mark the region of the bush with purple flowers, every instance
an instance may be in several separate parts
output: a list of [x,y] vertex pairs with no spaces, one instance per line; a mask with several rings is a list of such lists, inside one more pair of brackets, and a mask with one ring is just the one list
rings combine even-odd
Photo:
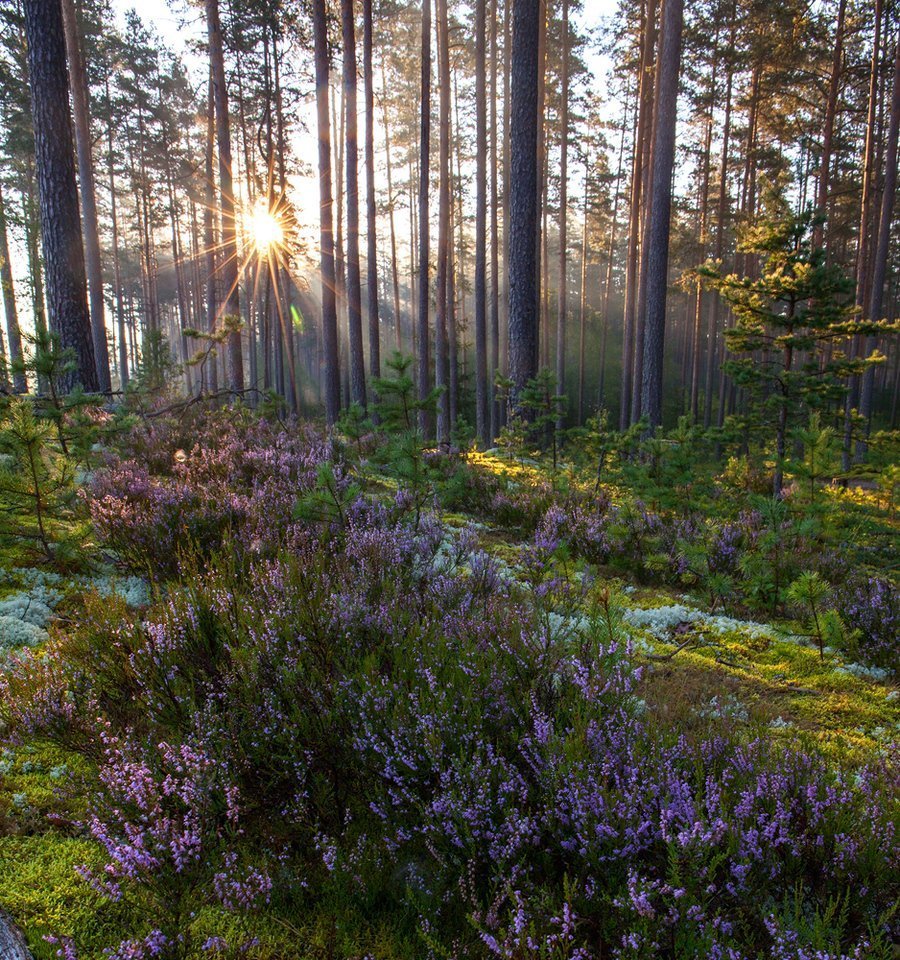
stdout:
[[247,422],[215,414],[207,421],[195,421],[197,436],[191,447],[172,449],[180,434],[158,426],[139,431],[141,459],[112,457],[83,492],[98,537],[130,569],[162,577],[174,575],[187,555],[207,557],[229,538],[233,546],[253,551],[272,550],[289,525],[297,497],[314,486],[320,465],[328,458],[328,444],[310,431],[289,430],[263,420]]
[[900,668],[900,592],[897,585],[883,577],[860,578],[852,577],[846,579],[834,590],[831,602],[842,618],[857,635],[856,643],[851,651],[862,662],[896,671]]
[[[261,911],[289,924],[314,910],[383,920],[415,956],[566,960],[711,957],[726,960],[887,960],[898,932],[898,777],[890,757],[836,769],[802,744],[707,718],[700,733],[665,726],[643,703],[646,664],[633,653],[622,597],[596,576],[605,567],[681,586],[716,582],[709,607],[725,604],[730,584],[747,605],[780,603],[812,538],[780,507],[739,513],[720,525],[695,510],[677,514],[637,500],[534,483],[523,506],[505,483],[483,483],[474,499],[508,498],[503,521],[530,535],[507,564],[484,547],[475,524],[453,532],[405,488],[365,495],[362,481],[319,436],[261,422],[212,415],[185,449],[183,429],[159,425],[128,441],[144,460],[112,457],[84,495],[100,539],[129,567],[150,570],[161,586],[146,610],[94,595],[44,647],[17,652],[0,678],[0,712],[12,740],[38,736],[83,755],[95,771],[88,810],[75,828],[98,844],[103,863],[81,873],[99,896],[129,907],[133,922],[109,956],[179,958],[254,949],[249,934],[236,938],[199,921],[204,909],[245,917]],[[876,657],[890,650],[897,596],[886,582],[846,586],[839,611]],[[78,956],[79,944],[62,940],[60,956]]]
[[[142,616],[116,617],[97,609],[52,647],[53,664],[28,651],[2,682],[4,715],[14,728],[61,741],[97,762],[95,793],[84,829],[105,851],[105,868],[84,875],[104,896],[136,903],[136,928],[113,952],[114,957],[190,956],[195,911],[208,902],[230,911],[308,909],[310,902],[338,902],[385,914],[419,940],[422,956],[537,958],[784,957],[888,956],[897,890],[896,772],[887,765],[839,772],[800,748],[718,735],[690,741],[641,718],[636,698],[641,682],[614,597],[566,575],[565,536],[600,560],[617,524],[636,526],[627,550],[648,553],[647,536],[669,557],[693,528],[662,532],[640,510],[611,521],[579,504],[554,507],[543,518],[513,580],[503,576],[469,530],[451,536],[432,515],[413,521],[400,494],[392,503],[357,498],[336,516],[292,521],[288,494],[304,488],[324,450],[309,439],[286,441],[267,457],[261,443],[234,455],[227,435],[222,446],[199,447],[167,477],[141,480],[166,492],[150,502],[158,535],[170,504],[210,525],[183,577]],[[100,530],[126,556],[149,558],[151,546],[123,505],[135,506],[136,468],[119,464],[98,481],[90,497]],[[234,477],[242,504],[229,500],[230,530],[265,537],[262,548],[235,552],[224,538],[228,526],[212,506]],[[812,934],[809,919],[831,902],[841,906],[822,931]],[[256,492],[273,519],[268,531],[251,501]],[[117,504],[119,519],[109,519],[103,504]]]

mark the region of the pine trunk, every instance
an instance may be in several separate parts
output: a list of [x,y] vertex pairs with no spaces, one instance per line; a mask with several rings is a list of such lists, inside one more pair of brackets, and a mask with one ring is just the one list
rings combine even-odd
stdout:
[[97,391],[99,387],[87,298],[87,287],[78,202],[62,13],[59,0],[23,0],[28,53],[28,60],[45,278],[51,331],[58,336],[62,349],[73,349],[75,358],[74,370],[61,373],[58,386],[67,393],[79,383],[86,391]]

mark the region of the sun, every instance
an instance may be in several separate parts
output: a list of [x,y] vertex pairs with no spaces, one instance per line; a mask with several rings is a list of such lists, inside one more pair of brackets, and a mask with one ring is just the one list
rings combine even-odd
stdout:
[[284,239],[284,230],[277,216],[273,214],[271,210],[266,207],[259,207],[253,213],[250,223],[250,232],[253,243],[258,252],[265,254],[273,247],[280,245]]

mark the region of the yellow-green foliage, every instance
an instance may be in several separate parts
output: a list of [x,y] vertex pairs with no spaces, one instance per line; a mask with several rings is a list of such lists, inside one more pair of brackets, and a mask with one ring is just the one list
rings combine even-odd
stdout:
[[39,836],[0,836],[0,901],[24,931],[30,947],[38,960],[55,957],[55,949],[42,939],[48,935],[73,937],[87,957],[101,957],[102,948],[118,941],[123,925],[123,906],[102,900],[75,872],[82,863],[97,866],[102,862],[98,847],[89,841],[52,834]]
[[[682,691],[680,698],[688,704],[697,703],[696,687],[708,688],[704,673],[726,692],[734,693],[747,707],[752,721],[770,721],[780,717],[787,725],[768,728],[770,735],[786,738],[799,737],[838,763],[861,762],[872,759],[900,729],[900,698],[889,698],[894,687],[840,672],[834,658],[821,659],[817,650],[786,640],[753,638],[738,630],[716,636],[713,645],[686,648],[666,663],[667,676],[660,679],[655,669],[653,682],[663,689],[656,694],[661,702],[671,702],[673,690]],[[654,647],[658,655],[673,651],[673,645],[655,642]]]
[[303,910],[273,910],[242,917],[214,908],[203,908],[198,912],[193,929],[196,941],[200,943],[207,937],[219,936],[232,944],[241,944],[252,938],[259,942],[252,954],[255,960],[307,960],[357,958],[365,955],[377,960],[414,960],[421,955],[421,950],[391,924],[374,920],[345,905],[334,908],[327,904],[309,905]]
[[45,741],[35,740],[18,747],[6,749],[0,755],[0,820],[6,833],[34,832],[47,829],[47,816],[63,817],[67,820],[76,819],[83,815],[86,803],[85,782],[91,772],[90,765],[81,757]]

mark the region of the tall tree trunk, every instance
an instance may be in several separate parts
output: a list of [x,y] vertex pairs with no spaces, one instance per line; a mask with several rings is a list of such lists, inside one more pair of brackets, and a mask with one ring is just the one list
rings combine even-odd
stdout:
[[[510,207],[511,134],[510,123],[511,108],[512,18],[512,0],[503,0],[504,60],[502,101],[503,133],[502,164],[503,174],[502,217],[503,221],[502,260],[501,275],[503,279],[503,290],[501,304],[501,317],[499,369],[503,375],[508,375],[509,367],[509,277]],[[499,427],[505,425],[508,411],[508,404],[499,404]]]
[[92,143],[90,129],[87,79],[80,42],[74,0],[61,0],[69,70],[69,76],[74,119],[74,126],[81,205],[86,273],[89,287],[89,303],[94,353],[100,390],[106,392],[111,389],[108,349],[106,335],[101,255],[93,169]]
[[[728,204],[728,173],[732,107],[732,96],[734,69],[733,62],[729,58],[726,69],[725,111],[724,115],[722,151],[719,168],[719,190],[717,199],[716,234],[714,257],[718,262],[723,258],[725,237],[725,223]],[[719,296],[711,297],[707,336],[707,352],[704,391],[704,427],[708,429],[712,421],[712,402],[714,382],[718,364],[718,356]],[[730,33],[728,49],[733,51],[736,31],[736,5],[732,4]]]
[[633,375],[635,357],[637,297],[641,221],[640,213],[644,174],[644,155],[652,113],[651,95],[652,89],[652,73],[650,68],[654,43],[655,0],[646,0],[643,21],[639,87],[637,93],[637,123],[633,148],[629,220],[628,247],[626,257],[625,296],[623,316],[623,342],[622,375],[620,398],[620,429],[625,429],[632,421]]
[[41,259],[39,248],[40,228],[37,195],[36,174],[33,163],[30,159],[26,162],[25,187],[22,196],[23,220],[25,231],[25,240],[29,270],[29,282],[35,327],[38,333],[44,333],[48,330],[46,305],[43,282]]
[[449,446],[449,398],[447,394],[448,382],[448,272],[450,253],[451,176],[450,159],[450,116],[451,102],[447,0],[436,0],[438,65],[439,75],[439,215],[436,284],[435,375],[435,385],[444,389],[438,400],[437,417],[437,440],[439,445]]
[[[206,332],[211,335],[215,334],[218,320],[218,281],[216,265],[216,234],[214,218],[215,204],[214,157],[215,143],[215,105],[212,72],[211,67],[208,85],[205,169],[205,197],[203,221],[204,225],[205,267],[207,276],[206,287]],[[207,381],[211,392],[215,394],[218,390],[218,361],[217,350],[213,350],[206,362],[201,377],[201,393],[203,381]]]
[[509,330],[508,334],[509,374],[513,382],[513,405],[517,405],[521,392],[538,371],[538,293],[537,280],[539,167],[538,162],[538,100],[539,66],[538,49],[541,0],[512,0],[512,41],[510,79],[510,106],[509,255],[508,289],[509,293]]
[[[279,296],[275,297],[283,348],[283,362],[287,374],[285,390],[291,411],[296,414],[300,408],[300,393],[297,367],[294,324],[290,310],[291,296],[291,282],[287,264],[290,249],[284,249],[280,258],[269,255],[270,269],[278,276]],[[276,150],[279,184],[279,203],[283,204],[287,191],[287,172],[286,163],[287,151],[280,66],[281,60],[278,49],[277,36],[273,25],[271,36],[276,126]]]
[[[226,291],[224,313],[233,324],[241,318],[238,269],[230,126],[223,46],[218,0],[206,0],[209,55],[213,78],[219,169],[222,262],[221,267],[222,280]],[[232,391],[241,392],[244,386],[241,334],[238,329],[228,335],[227,346],[229,386]]]
[[489,396],[487,380],[487,308],[486,269],[487,145],[486,41],[486,0],[476,0],[475,15],[475,81],[476,135],[476,206],[474,302],[475,314],[475,361],[476,435],[480,443],[486,447],[490,441],[490,429]]
[[[9,345],[9,356],[13,366],[21,362],[23,355],[22,341],[18,318],[9,248],[5,205],[2,191],[0,191],[0,285],[5,313],[7,334]],[[13,370],[13,387],[16,393],[23,394],[27,392],[28,386],[24,370]]]
[[108,117],[107,138],[107,163],[109,183],[111,224],[112,228],[112,257],[113,261],[116,313],[116,318],[118,329],[118,370],[121,389],[125,389],[129,380],[129,374],[124,303],[119,252],[119,232],[117,206],[112,104],[110,94],[108,78],[106,84],[106,101]]
[[331,178],[331,143],[329,105],[329,73],[326,0],[312,0],[315,56],[320,212],[320,272],[322,311],[322,336],[325,358],[325,396],[326,418],[329,428],[335,424],[340,410],[340,379],[335,292],[335,272],[333,226],[333,200]]
[[549,314],[547,294],[547,206],[546,202],[548,183],[547,154],[547,126],[545,114],[546,102],[546,63],[548,0],[540,0],[537,41],[538,72],[537,81],[537,160],[538,178],[536,204],[536,255],[535,260],[537,296],[538,300],[539,368],[549,367]]
[[351,402],[350,387],[350,372],[348,336],[346,266],[344,239],[344,167],[346,116],[346,98],[341,84],[340,112],[336,106],[334,85],[331,91],[331,105],[336,124],[336,134],[334,138],[335,204],[336,221],[335,232],[336,299],[337,303],[342,400],[345,406]]
[[[884,180],[871,273],[869,319],[882,320],[883,301],[895,195],[897,187],[898,165],[898,130],[900,126],[900,39],[896,44],[890,116],[886,152]],[[866,419],[866,437],[871,425],[875,367],[869,366],[863,373],[860,403],[860,414]],[[866,341],[865,356],[871,356],[877,345],[876,337],[869,335]],[[866,442],[861,440],[857,447],[857,458],[863,457],[866,452]]]
[[[839,4],[829,86],[829,93],[827,101],[815,206],[820,216],[824,217],[828,204],[834,127],[840,90],[846,4],[846,0],[839,0]],[[823,246],[824,236],[824,225],[820,222],[814,226],[813,247],[817,248]]]
[[500,426],[500,406],[496,398],[495,378],[499,370],[500,336],[499,267],[500,260],[499,243],[498,141],[497,118],[497,83],[498,51],[497,43],[498,21],[497,0],[492,0],[490,18],[490,91],[489,95],[490,113],[489,119],[490,133],[490,232],[491,238],[489,342],[490,346],[487,389],[490,402],[489,444],[498,435]]
[[[461,363],[459,338],[460,324],[460,313],[462,327],[467,329],[465,290],[463,286],[457,301],[457,269],[461,277],[466,277],[466,267],[464,235],[465,229],[462,164],[462,139],[457,132],[461,129],[457,80],[458,70],[453,73],[453,126],[450,132],[451,152],[450,156],[451,182],[448,252],[448,353],[449,373],[448,386],[448,409],[451,437],[456,430],[458,417],[460,372],[466,378],[466,345],[463,341]],[[455,176],[453,172],[453,152],[455,146]],[[452,200],[455,194],[457,201]]]
[[603,285],[603,329],[600,341],[600,381],[597,391],[597,403],[604,408],[606,377],[606,345],[609,338],[609,305],[612,294],[613,262],[615,256],[619,225],[619,205],[622,199],[622,178],[625,156],[625,133],[628,128],[628,104],[627,99],[622,118],[622,131],[619,141],[619,157],[616,167],[616,192],[613,198],[613,218],[609,233],[609,244],[606,257],[606,279]]
[[[426,400],[430,390],[429,328],[430,271],[429,266],[429,187],[430,165],[431,90],[431,0],[422,0],[420,117],[419,178],[418,207],[418,258],[419,262],[418,295],[418,396],[420,401]],[[424,435],[428,434],[430,426],[427,410],[419,410],[419,428]]]
[[[713,60],[709,85],[709,105],[701,164],[698,209],[699,216],[698,235],[701,262],[706,259],[708,246],[709,197],[710,191],[712,138],[716,97],[716,81],[718,62],[718,49],[719,35],[717,29],[713,44]],[[695,309],[690,356],[690,397],[689,406],[691,419],[696,422],[699,414],[700,363],[701,357],[701,337],[704,301],[702,285],[697,284],[695,300]]]
[[[648,72],[653,81],[648,88],[648,124],[645,129],[645,138],[642,148],[642,193],[639,214],[639,253],[636,289],[631,407],[630,416],[632,425],[642,417],[644,346],[645,336],[649,248],[648,239],[652,198],[653,148],[658,112],[661,59],[657,53],[654,70]],[[655,23],[651,23],[654,46],[659,32]],[[660,21],[662,16],[662,0],[660,0]]]
[[169,214],[171,233],[173,266],[175,274],[176,286],[176,296],[178,312],[178,337],[180,345],[180,352],[186,380],[186,387],[188,395],[193,394],[192,386],[191,369],[187,364],[188,355],[187,340],[184,331],[189,325],[187,313],[187,294],[183,270],[183,265],[180,245],[179,226],[175,193],[171,172],[167,161],[166,168],[166,185],[168,197]]
[[[568,109],[569,89],[569,0],[562,0],[561,28],[562,32],[561,72],[560,145],[559,254],[559,266],[556,355],[556,388],[559,395],[565,394],[565,383],[567,308],[567,255],[568,237],[567,233],[569,117]],[[566,411],[566,401],[560,403],[557,429],[561,431],[565,427]]]
[[365,109],[365,160],[367,171],[367,301],[369,344],[369,369],[372,379],[381,377],[378,277],[375,167],[374,154],[374,100],[372,0],[363,0],[364,91]]
[[610,322],[610,305],[613,282],[613,264],[618,234],[619,210],[622,197],[622,183],[624,168],[624,154],[625,138],[628,125],[628,101],[626,97],[619,146],[612,220],[606,263],[606,274],[604,286],[599,380],[597,397],[599,408],[605,408],[605,385],[607,350]]
[[641,410],[649,417],[651,427],[658,427],[662,421],[662,389],[668,260],[676,123],[683,15],[683,0],[664,0],[660,46],[660,67],[656,93],[657,109],[652,156],[651,205],[649,210],[646,310]]
[[74,350],[75,370],[61,372],[58,386],[67,393],[78,383],[87,391],[97,391],[99,387],[87,301],[87,288],[77,193],[62,12],[59,0],[23,0],[28,53],[28,60],[44,265],[51,332],[58,335],[61,347]]
[[387,103],[387,92],[384,68],[384,63],[382,59],[382,95],[383,123],[385,135],[385,158],[387,182],[389,219],[391,244],[391,261],[396,350],[402,353],[403,348],[400,297],[399,273],[395,221],[395,200],[393,187],[390,132]]
[[584,195],[583,200],[579,300],[579,337],[577,422],[580,427],[584,421],[586,325],[587,298],[586,293],[588,249],[588,234],[590,199],[590,187],[589,182],[591,153],[590,146],[586,144],[585,151]]
[[412,149],[408,153],[408,200],[410,213],[409,220],[409,266],[408,299],[410,323],[411,351],[414,359],[413,370],[413,377],[418,385],[418,297],[417,274],[418,266],[417,251],[418,224],[416,199],[417,179],[413,162]]
[[343,43],[343,78],[346,107],[346,192],[347,214],[347,286],[349,354],[352,401],[366,408],[365,364],[363,351],[359,238],[358,136],[357,129],[357,72],[353,0],[341,0]]
[[[861,309],[863,317],[868,315],[869,293],[868,273],[869,269],[871,212],[874,191],[876,122],[876,107],[878,98],[881,32],[883,15],[883,0],[875,0],[874,11],[874,31],[869,76],[869,88],[865,139],[862,162],[862,186],[856,256],[856,305]],[[845,400],[842,468],[845,473],[850,469],[853,440],[853,413],[859,402],[860,377],[854,374],[850,379]],[[860,335],[855,335],[851,340],[849,354],[854,357],[859,356],[863,349]]]

